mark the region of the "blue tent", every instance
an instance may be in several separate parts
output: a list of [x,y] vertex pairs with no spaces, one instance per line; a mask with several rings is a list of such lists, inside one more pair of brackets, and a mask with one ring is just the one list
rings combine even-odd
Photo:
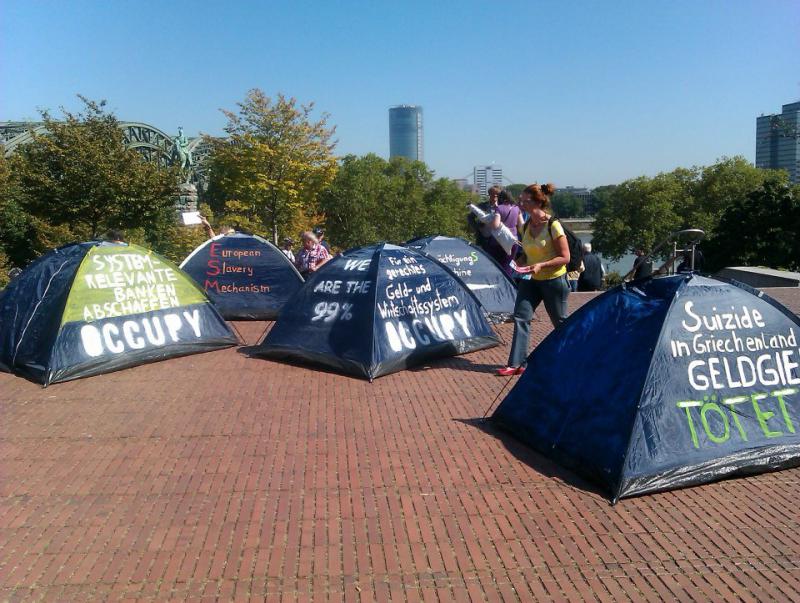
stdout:
[[270,332],[251,354],[280,360],[289,359],[305,361],[370,379],[395,372],[433,358],[456,355],[496,345],[498,340],[473,294],[441,264],[413,250],[385,243],[352,249],[335,257],[309,278],[301,290],[287,303]]
[[0,300],[0,370],[16,373],[45,385],[102,373],[157,360],[232,346],[238,341],[203,292],[172,263],[149,250],[133,245],[92,241],[66,245],[40,257],[9,283]]
[[299,290],[304,280],[289,259],[273,244],[259,236],[235,233],[215,237],[198,246],[183,262],[180,266],[205,292],[224,318],[230,320],[274,320],[286,301]]
[[528,368],[491,417],[495,423],[535,449],[601,485],[615,501],[621,497],[703,483],[725,477],[779,469],[800,464],[800,354],[798,347],[799,319],[779,303],[749,286],[690,275],[640,280],[609,291],[586,304],[540,344],[528,357]]
[[516,297],[516,285],[496,261],[479,248],[460,238],[436,235],[409,240],[404,246],[414,249],[434,258],[449,268],[475,295],[493,322],[502,322],[510,319],[513,314]]

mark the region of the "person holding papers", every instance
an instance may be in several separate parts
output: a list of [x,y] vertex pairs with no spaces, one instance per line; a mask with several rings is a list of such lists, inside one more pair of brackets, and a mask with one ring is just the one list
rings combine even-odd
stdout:
[[[210,238],[214,238],[216,234],[205,216],[199,215],[200,223],[203,227],[209,239]],[[234,228],[226,225],[219,226],[219,234],[224,235],[232,234],[236,232]]]
[[561,223],[556,219],[551,220],[551,214],[547,212],[551,207],[550,199],[556,188],[551,184],[531,184],[520,194],[521,208],[531,216],[523,225],[521,242],[522,252],[510,267],[520,274],[530,276],[519,281],[514,313],[514,333],[507,366],[498,370],[497,374],[501,376],[520,374],[524,371],[524,362],[527,356],[531,320],[538,305],[542,302],[554,327],[558,327],[566,318],[569,287],[566,280],[566,265],[570,260],[569,246]]

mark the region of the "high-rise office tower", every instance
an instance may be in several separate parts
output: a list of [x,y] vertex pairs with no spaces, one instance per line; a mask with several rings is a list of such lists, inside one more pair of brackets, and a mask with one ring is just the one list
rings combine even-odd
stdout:
[[476,192],[482,197],[487,197],[487,190],[494,185],[502,186],[502,167],[494,164],[489,165],[475,166],[473,172],[474,192]]
[[422,107],[413,105],[398,105],[389,109],[390,151],[390,157],[405,157],[409,159],[423,161],[423,134]]
[[788,171],[791,183],[800,184],[800,102],[783,105],[781,114],[761,116],[757,118],[756,146],[756,168],[783,169]]

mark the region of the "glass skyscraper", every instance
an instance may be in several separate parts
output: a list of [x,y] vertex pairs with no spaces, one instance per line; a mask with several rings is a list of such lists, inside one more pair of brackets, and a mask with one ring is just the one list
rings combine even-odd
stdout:
[[781,114],[757,117],[756,148],[756,168],[782,169],[788,171],[791,183],[800,184],[800,102],[783,105]]
[[423,161],[423,136],[422,107],[414,105],[400,105],[389,108],[390,157],[405,157],[409,159]]

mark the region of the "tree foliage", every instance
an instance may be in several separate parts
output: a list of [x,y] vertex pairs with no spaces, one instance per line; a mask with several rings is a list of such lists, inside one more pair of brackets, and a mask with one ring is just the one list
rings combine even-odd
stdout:
[[505,189],[509,194],[512,198],[516,200],[522,192],[528,185],[526,184],[522,184],[516,183],[518,184],[512,184],[505,187]]
[[212,149],[209,159],[211,172],[209,198],[213,209],[220,215],[259,224],[271,234],[273,242],[277,243],[279,232],[293,233],[296,226],[309,216],[315,214],[318,194],[333,180],[337,165],[333,152],[336,142],[332,139],[335,128],[327,127],[327,114],[316,121],[312,120],[313,104],[299,105],[296,99],[279,95],[273,100],[255,88],[238,107],[238,112],[223,111],[229,121],[225,129],[229,139],[209,139]]
[[661,237],[675,230],[681,219],[675,207],[675,200],[681,196],[683,190],[676,178],[671,174],[662,174],[653,178],[641,177],[626,181],[619,185],[598,214],[594,224],[593,247],[611,259],[618,259],[626,253],[634,249],[651,249]]
[[139,153],[126,147],[116,118],[104,109],[105,102],[96,102],[80,97],[84,105],[83,111],[78,113],[63,112],[63,120],[54,120],[47,111],[42,113],[46,134],[33,134],[33,140],[20,148],[10,159],[0,158],[0,286],[11,267],[23,267],[34,258],[52,248],[69,242],[94,238],[113,227],[127,230],[129,240],[150,243],[166,239],[175,222],[173,198],[177,175],[175,171],[144,161]]
[[682,168],[650,178],[644,176],[624,182],[612,189],[603,192],[602,206],[598,212],[594,226],[593,246],[607,258],[616,259],[637,248],[649,250],[674,231],[690,228],[702,228],[708,237],[713,237],[725,208],[745,199],[750,192],[761,186],[770,178],[787,178],[771,171],[755,168],[742,157],[722,158],[714,165],[706,167]]
[[556,193],[553,197],[552,202],[555,215],[565,218],[571,218],[584,217],[586,214],[585,204],[583,199],[569,192]]
[[743,201],[749,193],[761,187],[769,179],[774,177],[774,173],[755,167],[743,157],[738,156],[731,158],[725,158],[710,166],[703,168],[691,191],[694,203],[690,210],[690,223],[706,231],[708,235],[712,235],[725,209],[732,205]]
[[175,171],[143,160],[138,152],[125,146],[117,117],[104,110],[105,101],[97,102],[80,97],[84,104],[84,112],[74,113],[63,110],[63,119],[57,121],[46,111],[41,113],[47,133],[34,136],[32,142],[20,148],[10,161],[10,168],[19,189],[20,204],[43,234],[56,229],[56,238],[66,235],[72,239],[92,239],[111,227],[129,229],[160,224],[171,217],[176,176]]
[[612,197],[617,185],[604,185],[593,188],[586,209],[589,215],[595,215],[607,204],[609,199]]
[[18,185],[11,172],[9,162],[0,153],[0,255],[2,266],[0,266],[0,279],[3,272],[14,264],[21,265],[35,257],[35,231],[31,216],[26,213],[20,204],[21,192]]
[[792,189],[778,178],[765,180],[764,184],[741,199],[736,199],[722,211],[722,215],[714,235],[705,245],[706,268],[714,271],[726,266],[765,266],[777,269],[800,270],[800,187]]
[[444,178],[434,179],[433,174],[423,163],[396,157],[387,161],[371,153],[362,157],[350,155],[343,158],[337,174],[330,187],[320,197],[320,208],[326,217],[326,237],[340,247],[347,248],[382,241],[399,243],[414,237],[435,234],[466,236],[466,206],[471,200],[470,193],[463,191],[451,180]]

